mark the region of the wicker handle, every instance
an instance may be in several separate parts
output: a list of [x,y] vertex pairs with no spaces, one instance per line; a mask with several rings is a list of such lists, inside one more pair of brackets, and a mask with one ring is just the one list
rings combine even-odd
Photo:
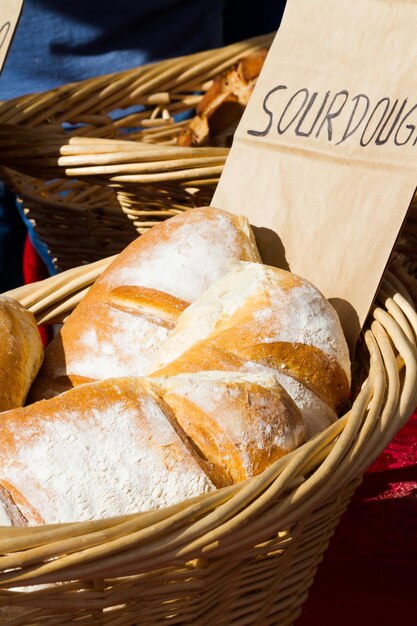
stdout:
[[46,179],[51,178],[92,178],[96,184],[103,184],[123,182],[152,182],[156,180],[176,180],[180,171],[181,179],[187,178],[196,179],[209,176],[218,177],[221,173],[229,150],[225,148],[209,147],[192,148],[150,144],[136,140],[126,141],[84,137],[72,137],[55,131],[48,132],[43,129],[34,129],[12,125],[0,125],[1,165],[28,175]]
[[93,118],[88,118],[88,111],[96,106],[102,111],[112,110],[115,101],[128,107],[133,104],[139,104],[145,107],[150,106],[173,105],[182,98],[176,95],[173,103],[171,94],[182,94],[187,103],[196,85],[203,86],[218,74],[224,71],[244,56],[255,54],[262,49],[269,48],[275,36],[274,32],[238,42],[216,49],[208,50],[145,65],[122,72],[101,76],[62,86],[48,92],[31,94],[6,101],[0,103],[0,123],[15,124],[24,123],[29,126],[50,125],[52,114],[57,125],[67,120],[66,111],[71,110],[71,121],[94,125],[112,121],[104,114],[98,114]]

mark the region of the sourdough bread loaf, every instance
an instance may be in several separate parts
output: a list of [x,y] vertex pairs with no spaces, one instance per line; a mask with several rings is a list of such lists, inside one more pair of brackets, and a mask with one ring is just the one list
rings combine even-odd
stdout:
[[215,209],[196,209],[160,224],[127,248],[99,279],[68,320],[48,350],[44,365],[31,396],[44,398],[25,407],[4,412],[0,421],[0,523],[20,526],[102,518],[165,507],[253,477],[334,421],[348,396],[350,383],[349,352],[337,314],[319,291],[307,281],[288,272],[261,264],[248,222]]

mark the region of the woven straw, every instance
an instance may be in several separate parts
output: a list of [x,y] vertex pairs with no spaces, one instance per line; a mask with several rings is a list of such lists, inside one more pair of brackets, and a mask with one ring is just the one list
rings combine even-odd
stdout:
[[[271,466],[258,477],[182,504],[157,511],[104,520],[30,528],[0,528],[0,623],[12,626],[67,626],[78,624],[123,626],[186,625],[291,625],[296,618],[331,535],[366,467],[386,446],[417,405],[417,317],[410,294],[417,295],[416,282],[412,275],[416,268],[415,246],[417,219],[411,214],[394,260],[380,288],[378,306],[372,310],[355,358],[354,401],[342,417],[319,436]],[[38,323],[62,321],[111,260],[103,257],[116,253],[139,233],[160,220],[194,206],[208,204],[228,152],[218,148],[175,148],[174,141],[184,122],[176,122],[174,116],[192,110],[214,76],[242,57],[270,44],[272,36],[88,81],[0,104],[0,159],[6,179],[17,191],[42,240],[47,243],[60,270],[98,260],[46,280],[9,292],[36,315]],[[116,109],[124,110],[116,121],[108,114]],[[133,114],[127,108],[139,104],[144,109]]]
[[[178,625],[291,625],[298,614],[330,537],[364,471],[404,424],[417,404],[417,316],[410,296],[402,282],[405,278],[414,292],[416,281],[405,272],[402,256],[397,255],[381,286],[378,305],[371,313],[355,359],[354,402],[339,420],[314,439],[275,463],[260,475],[237,485],[162,510],[97,521],[30,528],[0,528],[0,605],[9,615],[0,619],[0,623],[15,626],[90,624],[120,626],[147,626],[168,623]],[[38,322],[63,319],[108,263],[108,259],[72,270],[53,278],[9,292],[36,315]]]
[[40,238],[48,247],[58,269],[62,270],[98,260],[117,253],[139,234],[161,220],[193,207],[209,205],[229,149],[212,147],[185,148],[175,146],[178,133],[189,122],[184,118],[194,115],[195,107],[212,83],[212,78],[227,69],[242,57],[253,54],[270,45],[274,35],[266,35],[215,50],[207,51],[69,85],[44,93],[31,95],[0,103],[0,165],[5,166],[0,173],[20,198],[25,211],[34,224]]

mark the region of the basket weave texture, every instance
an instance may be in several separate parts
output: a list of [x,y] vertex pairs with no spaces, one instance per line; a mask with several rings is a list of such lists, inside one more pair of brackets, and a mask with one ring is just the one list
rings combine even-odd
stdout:
[[212,84],[212,80],[243,57],[257,53],[271,44],[274,35],[266,35],[215,50],[206,51],[68,85],[43,93],[30,95],[0,103],[0,157],[1,175],[15,191],[40,238],[48,247],[58,269],[62,270],[98,260],[119,252],[140,233],[161,220],[193,207],[208,205],[223,168],[229,148],[203,146],[194,148],[176,146],[177,137],[195,111],[195,107]]
[[[15,626],[90,624],[120,626],[169,624],[218,625],[291,625],[298,615],[330,537],[365,469],[376,458],[406,421],[417,404],[417,315],[404,281],[416,294],[416,282],[404,268],[404,255],[397,254],[380,288],[377,305],[371,312],[355,358],[353,401],[339,420],[314,439],[275,463],[260,475],[244,482],[169,508],[112,519],[30,528],[0,528],[0,623]],[[111,260],[106,259],[89,266],[80,267],[43,281],[8,292],[35,314],[38,322],[62,320]]]
[[[0,528],[0,623],[11,626],[72,625],[151,626],[168,623],[178,625],[290,625],[296,619],[328,542],[367,466],[379,455],[417,406],[417,315],[410,294],[417,295],[413,273],[415,244],[404,238],[380,288],[378,306],[373,308],[356,354],[354,400],[337,423],[254,478],[174,507],[112,519],[32,528]],[[209,202],[228,152],[222,148],[179,148],[173,145],[183,122],[175,117],[193,109],[213,77],[238,59],[270,44],[268,37],[96,79],[0,104],[0,159],[5,177],[18,193],[42,240],[48,245],[60,269],[75,267],[50,279],[9,292],[36,315],[38,323],[62,321],[111,260],[105,256],[115,254],[143,230],[180,211]],[[416,237],[417,221],[411,214],[404,233]],[[119,118],[109,114],[121,109]]]

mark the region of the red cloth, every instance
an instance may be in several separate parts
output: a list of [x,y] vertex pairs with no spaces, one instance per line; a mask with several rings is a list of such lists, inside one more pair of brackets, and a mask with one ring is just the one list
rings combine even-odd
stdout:
[[[23,256],[23,276],[25,285],[47,278],[49,275],[47,268],[34,249],[28,236],[27,235],[25,242]],[[52,338],[52,330],[50,326],[42,325],[39,329],[44,346],[46,346]]]
[[417,626],[417,596],[415,587],[417,579],[417,411],[387,448],[376,460],[365,474],[363,482],[355,494],[337,529],[318,571],[301,616],[293,626]]
[[45,265],[33,247],[29,238],[27,235],[25,242],[23,254],[23,271],[24,283],[28,284],[42,280],[49,276],[47,269]]

